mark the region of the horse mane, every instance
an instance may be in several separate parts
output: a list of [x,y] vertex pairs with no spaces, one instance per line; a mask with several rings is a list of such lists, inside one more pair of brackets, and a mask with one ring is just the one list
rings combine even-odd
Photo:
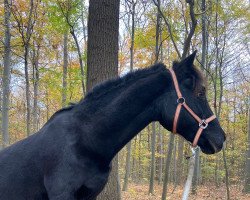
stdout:
[[94,99],[96,99],[108,93],[132,83],[138,80],[139,79],[144,78],[148,76],[163,70],[166,70],[166,66],[162,63],[158,63],[150,67],[141,69],[138,69],[121,77],[114,78],[103,82],[97,85],[90,91],[86,94],[86,96],[81,99],[78,103],[73,102],[75,103],[70,102],[69,105],[55,112],[46,123],[46,124],[52,120],[53,119],[59,114],[64,112],[65,111],[69,111],[73,109],[76,106],[82,103],[86,100],[90,101]]
[[80,102],[86,99],[90,100],[91,99],[99,98],[99,97],[108,93],[116,89],[118,89],[134,82],[138,80],[139,79],[144,78],[148,76],[163,70],[166,70],[166,66],[162,63],[158,63],[150,67],[142,69],[138,69],[132,72],[127,74],[124,76],[108,80],[95,86],[92,90],[87,93],[86,97],[81,100]]
[[[48,122],[52,119],[58,114],[63,112],[66,111],[72,110],[75,106],[80,104],[87,100],[91,101],[107,94],[117,89],[124,87],[133,83],[139,79],[141,79],[149,76],[150,75],[166,70],[166,66],[162,63],[158,63],[150,67],[141,69],[138,69],[121,77],[114,78],[103,82],[95,86],[92,90],[87,93],[85,97],[81,99],[78,103],[70,103],[69,106],[63,108],[54,113],[51,117]],[[199,70],[194,66],[193,66],[191,71],[190,72],[191,75],[195,77],[195,86],[194,91],[197,95],[202,89],[206,85],[206,81],[201,71]],[[178,61],[174,61],[173,63],[173,67],[177,67],[179,63]]]
[[72,110],[75,106],[76,104],[75,103],[73,104],[69,103],[69,105],[58,110],[53,114],[45,124],[46,125],[47,124],[51,121],[59,114],[65,111],[67,111]]

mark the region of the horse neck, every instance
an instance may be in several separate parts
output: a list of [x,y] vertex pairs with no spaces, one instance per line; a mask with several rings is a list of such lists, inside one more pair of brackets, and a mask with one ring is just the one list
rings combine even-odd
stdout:
[[119,92],[113,92],[118,95],[111,95],[113,99],[100,98],[100,102],[105,102],[105,105],[102,104],[102,108],[94,113],[91,119],[93,119],[92,124],[93,129],[91,130],[94,144],[95,151],[109,159],[112,159],[119,150],[126,145],[129,141],[152,121],[158,121],[161,115],[158,100],[167,89],[170,81],[170,76],[166,69],[162,69],[148,76],[137,79],[134,83],[130,83],[127,87],[123,87]]

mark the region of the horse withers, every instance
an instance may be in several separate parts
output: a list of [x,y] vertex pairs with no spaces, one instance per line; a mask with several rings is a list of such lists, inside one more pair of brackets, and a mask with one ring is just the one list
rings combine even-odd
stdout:
[[[31,136],[8,147],[0,152],[0,200],[7,200],[78,200],[94,200],[106,184],[110,171],[110,164],[112,159],[117,153],[124,146],[137,134],[151,122],[158,121],[170,132],[175,124],[176,132],[192,143],[196,136],[197,131],[202,127],[187,109],[179,109],[178,122],[174,123],[174,117],[179,103],[183,103],[178,98],[171,73],[163,64],[157,64],[148,68],[132,72],[123,77],[107,81],[97,86],[91,91],[78,103],[69,107],[62,109],[55,113],[39,131]],[[194,53],[180,62],[175,62],[172,68],[178,82],[179,89],[185,102],[194,113],[201,119],[206,119],[213,115],[206,99],[205,82],[200,72],[192,65],[196,54]],[[212,154],[221,150],[225,139],[225,135],[217,119],[213,119],[202,132],[197,140],[197,144],[205,154]]]

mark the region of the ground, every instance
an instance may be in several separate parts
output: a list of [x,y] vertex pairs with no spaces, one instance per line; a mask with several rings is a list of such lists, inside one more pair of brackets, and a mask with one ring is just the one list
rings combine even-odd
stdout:
[[[130,184],[127,192],[122,192],[122,200],[161,200],[162,188],[161,186],[155,185],[155,191],[154,195],[148,195],[148,190],[149,186],[148,185]],[[216,186],[211,186],[205,185],[207,186],[199,186],[199,187],[197,191],[197,195],[192,195],[191,193],[189,200],[226,200],[226,190],[225,186],[215,187]],[[246,194],[242,193],[242,187],[241,187],[234,185],[230,187],[230,192],[231,200],[249,200],[250,198],[250,194]],[[170,185],[168,192],[167,200],[177,200],[181,199],[183,190],[183,188],[179,187],[178,187],[172,192],[174,187]]]

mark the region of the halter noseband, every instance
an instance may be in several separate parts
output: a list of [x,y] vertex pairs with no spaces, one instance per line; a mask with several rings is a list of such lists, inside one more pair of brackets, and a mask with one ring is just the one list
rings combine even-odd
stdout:
[[185,99],[182,95],[180,90],[179,86],[174,70],[170,68],[169,70],[171,74],[176,92],[178,97],[177,102],[178,103],[175,114],[173,124],[173,133],[176,133],[177,129],[177,125],[179,116],[182,106],[193,116],[198,123],[199,127],[192,144],[193,147],[196,147],[201,134],[203,130],[207,128],[209,122],[210,122],[216,118],[215,114],[206,119],[202,119],[196,115],[194,111],[186,104]]

